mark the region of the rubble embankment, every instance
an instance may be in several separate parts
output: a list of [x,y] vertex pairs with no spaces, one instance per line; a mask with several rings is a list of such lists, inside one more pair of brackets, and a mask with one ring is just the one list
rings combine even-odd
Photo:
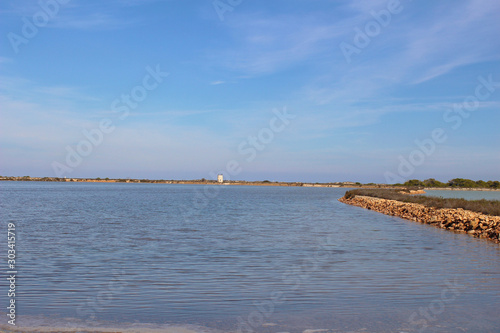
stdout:
[[493,216],[467,210],[460,208],[455,209],[428,207],[421,204],[403,202],[399,201],[358,195],[350,198],[342,197],[338,201],[348,204],[379,212],[388,215],[395,216],[409,220],[432,225],[444,229],[467,234],[479,238],[487,239],[500,244],[500,216]]

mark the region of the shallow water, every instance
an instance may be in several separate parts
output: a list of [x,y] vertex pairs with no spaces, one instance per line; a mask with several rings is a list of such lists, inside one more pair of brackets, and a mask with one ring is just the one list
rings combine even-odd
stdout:
[[500,200],[500,191],[474,191],[452,190],[426,190],[426,196],[434,196],[446,198],[461,198],[469,200],[479,200],[483,199],[490,200]]
[[[59,330],[80,327],[80,331],[120,331],[133,325],[136,332],[167,331],[170,325],[196,331],[299,332],[309,329],[324,329],[331,332],[411,332],[498,331],[500,324],[500,246],[486,241],[339,203],[346,189],[320,188],[141,184],[0,182],[2,231],[8,222],[16,223],[18,283],[16,296],[18,325]],[[6,295],[8,287],[2,278],[0,294]],[[7,325],[4,313],[0,325]]]

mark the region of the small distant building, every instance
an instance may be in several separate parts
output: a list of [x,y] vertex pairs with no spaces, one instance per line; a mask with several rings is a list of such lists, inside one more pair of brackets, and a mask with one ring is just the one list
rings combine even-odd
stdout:
[[217,182],[219,183],[223,183],[224,179],[223,181],[223,176],[222,174],[218,174],[217,178]]

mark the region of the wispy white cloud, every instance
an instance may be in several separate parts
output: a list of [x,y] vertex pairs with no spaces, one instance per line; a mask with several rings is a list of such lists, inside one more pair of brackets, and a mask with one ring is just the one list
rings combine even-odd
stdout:
[[411,84],[420,84],[453,72],[457,68],[473,64],[500,59],[500,43],[492,26],[498,25],[496,16],[500,13],[499,4],[495,2],[457,1],[451,9],[447,6],[438,6],[424,16],[410,21],[409,17],[416,15],[412,11],[416,8],[407,7],[401,14],[401,20],[394,19],[388,29],[373,39],[367,48],[362,50],[355,63],[348,65],[344,63],[329,63],[330,69],[305,83],[302,93],[304,97],[319,105],[331,104],[348,106],[362,102],[368,102],[375,97],[379,102],[396,87]]
[[484,61],[499,60],[500,56],[496,51],[500,46],[500,42],[496,36],[496,29],[491,27],[498,26],[498,15],[500,11],[500,3],[491,1],[459,1],[452,7],[448,6],[440,8],[433,15],[433,20],[419,27],[408,30],[406,34],[408,42],[406,50],[401,56],[406,62],[408,68],[415,70],[413,83],[421,83],[448,73],[459,67]]
[[[54,28],[68,29],[89,30],[108,30],[121,29],[129,26],[138,24],[141,19],[126,14],[121,10],[130,7],[139,6],[159,1],[160,0],[138,0],[118,1],[94,2],[74,1],[74,0],[56,7],[55,14],[51,15],[47,27]],[[22,1],[18,1],[11,4],[10,8],[1,13],[4,15],[18,16],[20,20],[23,16],[29,18],[39,12],[45,12],[40,3],[45,4],[44,2]]]
[[3,76],[0,75],[0,88],[5,95],[20,100],[35,100],[41,103],[44,102],[53,101],[57,102],[70,101],[76,103],[84,101],[88,102],[91,101],[96,102],[100,99],[85,92],[84,88],[73,86],[68,86],[62,85],[56,86],[42,85],[32,80],[21,77]]
[[470,56],[465,56],[440,64],[435,65],[428,69],[424,70],[422,74],[414,80],[413,79],[412,83],[417,84],[422,83],[448,73],[454,69],[458,67],[466,65],[477,61],[477,58]]
[[233,33],[233,37],[237,46],[224,49],[210,50],[210,58],[216,66],[228,67],[233,70],[248,77],[271,73],[288,67],[306,60],[331,46],[322,43],[332,39],[340,34],[334,26],[326,24],[319,24],[310,18],[293,16],[271,17],[261,17],[252,15],[246,16],[239,16],[235,14],[228,22],[229,28]]
[[[179,118],[192,116],[210,113],[213,111],[209,110],[164,110],[166,111],[144,112],[145,111],[137,112],[133,111],[128,114],[128,117],[138,117],[145,118],[150,116],[153,117],[160,117],[164,120],[175,118]],[[105,112],[109,114],[109,111]]]
[[[289,14],[285,16],[268,18],[262,13],[243,14],[233,13],[227,23],[235,42],[227,49],[211,51],[211,62],[219,67],[224,67],[247,77],[269,74],[297,65],[318,66],[329,66],[320,76],[331,74],[332,82],[350,81],[355,88],[364,81],[364,85],[377,86],[376,90],[369,89],[374,95],[386,86],[403,82],[419,84],[444,75],[461,66],[500,58],[500,54],[496,57],[492,56],[500,45],[500,41],[496,36],[497,17],[500,12],[500,3],[492,1],[464,0],[445,5],[433,4],[425,16],[419,17],[417,4],[404,3],[403,13],[394,16],[389,26],[381,31],[357,57],[361,61],[350,65],[339,59],[343,58],[338,46],[342,41],[352,42],[355,27],[363,28],[364,24],[374,18],[370,16],[370,11],[387,8],[387,0],[374,3],[370,1],[356,1],[347,5],[355,14],[345,19],[339,18],[326,19],[323,15],[312,20],[305,16]],[[366,81],[375,79],[376,84],[368,84]],[[322,98],[324,103],[333,100],[330,98]],[[386,84],[381,84],[379,79],[386,79]],[[335,59],[336,63],[327,59]]]

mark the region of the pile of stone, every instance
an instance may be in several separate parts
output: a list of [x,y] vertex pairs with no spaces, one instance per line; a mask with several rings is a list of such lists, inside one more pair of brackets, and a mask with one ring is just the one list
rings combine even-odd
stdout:
[[500,216],[492,216],[459,208],[455,209],[427,207],[421,204],[409,203],[399,201],[363,196],[356,196],[348,199],[342,197],[339,201],[348,204],[376,211],[388,215],[395,216],[414,221],[428,224],[448,230],[457,232],[466,233],[475,237],[491,240],[500,244]]

